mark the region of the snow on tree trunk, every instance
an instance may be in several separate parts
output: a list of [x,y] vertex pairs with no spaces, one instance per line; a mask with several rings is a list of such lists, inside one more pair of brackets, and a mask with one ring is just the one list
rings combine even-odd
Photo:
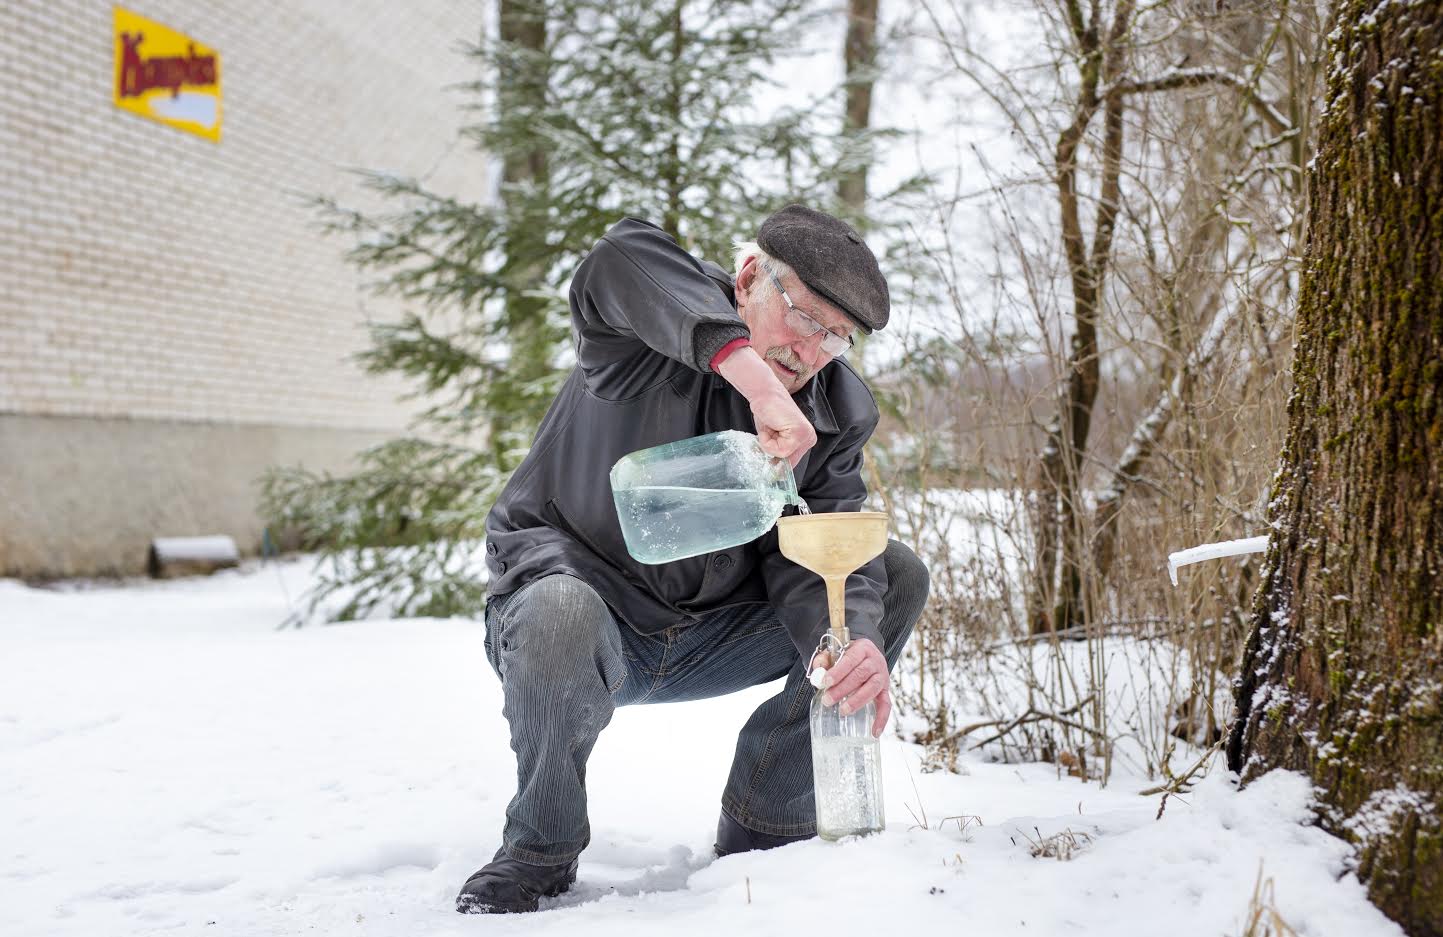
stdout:
[[1443,151],[1443,7],[1438,1],[1408,3],[1344,0],[1338,8],[1325,110],[1311,184],[1309,226],[1300,293],[1290,424],[1268,511],[1274,528],[1237,690],[1238,718],[1228,744],[1229,763],[1247,782],[1275,766],[1305,772],[1316,785],[1321,825],[1356,844],[1356,869],[1375,904],[1412,934],[1443,934],[1443,577],[1443,481],[1437,451],[1443,440]]

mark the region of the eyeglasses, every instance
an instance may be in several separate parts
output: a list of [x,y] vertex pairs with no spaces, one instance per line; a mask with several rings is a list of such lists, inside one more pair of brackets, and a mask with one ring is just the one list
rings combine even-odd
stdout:
[[809,338],[821,331],[824,335],[821,345],[822,350],[833,358],[847,353],[853,346],[853,339],[848,336],[842,336],[828,329],[815,319],[797,307],[790,298],[776,274],[769,269],[765,270],[789,309],[785,317],[786,325],[802,338]]

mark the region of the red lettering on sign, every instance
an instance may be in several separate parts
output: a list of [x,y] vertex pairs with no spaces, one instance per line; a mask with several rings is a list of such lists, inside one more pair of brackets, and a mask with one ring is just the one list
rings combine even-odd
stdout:
[[119,93],[121,97],[136,97],[153,88],[167,88],[176,97],[182,85],[214,85],[216,81],[216,60],[214,55],[196,56],[193,42],[189,45],[187,56],[161,56],[142,59],[139,48],[144,39],[144,33],[121,33],[122,50]]

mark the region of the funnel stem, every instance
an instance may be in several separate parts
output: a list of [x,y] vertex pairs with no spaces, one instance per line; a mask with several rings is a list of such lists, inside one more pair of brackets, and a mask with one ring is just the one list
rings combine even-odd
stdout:
[[839,643],[844,646],[850,641],[850,635],[846,625],[844,608],[845,596],[845,585],[847,574],[825,576],[831,631]]

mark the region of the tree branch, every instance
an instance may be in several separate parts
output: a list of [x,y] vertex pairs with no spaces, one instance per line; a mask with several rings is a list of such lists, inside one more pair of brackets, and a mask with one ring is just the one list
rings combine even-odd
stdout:
[[1057,713],[1045,712],[1030,707],[1022,714],[1011,719],[990,720],[965,726],[947,736],[940,745],[945,747],[960,740],[974,731],[1000,725],[1004,726],[998,733],[972,746],[974,750],[1001,738],[1022,725],[1043,721],[1053,721],[1092,735],[1102,737],[1098,731],[1065,718],[1073,715],[1093,701],[1094,695],[1089,696],[1068,708]]
[[1292,122],[1272,104],[1263,98],[1251,84],[1237,74],[1215,69],[1172,69],[1160,75],[1145,79],[1121,80],[1109,85],[1102,94],[1105,98],[1163,91],[1214,83],[1227,85],[1246,97],[1277,135],[1287,133],[1294,130]]

